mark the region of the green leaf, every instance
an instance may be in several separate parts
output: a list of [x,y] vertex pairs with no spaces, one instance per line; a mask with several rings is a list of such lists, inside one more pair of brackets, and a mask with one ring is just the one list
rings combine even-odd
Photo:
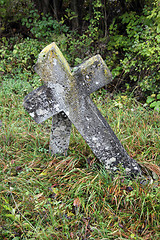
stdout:
[[15,220],[15,215],[11,214],[5,214],[5,216],[12,219],[13,220]]
[[160,99],[160,92],[157,96],[157,99]]
[[2,205],[4,209],[5,208],[7,210],[11,211],[13,209],[8,205]]
[[146,101],[148,104],[154,101],[154,97],[153,99],[150,95],[149,98],[148,96]]
[[151,103],[150,106],[152,108],[156,106],[156,101],[155,101]]
[[154,38],[156,38],[158,43],[160,42],[160,36],[158,35]]
[[155,101],[151,103],[150,106],[152,109],[154,107],[159,108],[160,106],[160,101]]
[[160,33],[160,23],[157,27],[157,33]]

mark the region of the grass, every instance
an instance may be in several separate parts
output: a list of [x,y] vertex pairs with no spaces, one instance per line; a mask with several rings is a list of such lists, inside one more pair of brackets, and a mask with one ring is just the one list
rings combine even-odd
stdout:
[[46,121],[44,124],[38,125],[30,118],[23,108],[22,104],[25,93],[23,93],[23,85],[20,89],[22,94],[14,93],[14,89],[5,91],[2,84],[0,96],[1,106],[1,114],[2,126],[0,132],[1,157],[0,164],[0,176],[1,180],[0,189],[1,198],[0,203],[0,210],[1,216],[0,225],[1,239],[91,239],[159,239],[159,214],[160,208],[159,201],[160,199],[158,178],[160,177],[159,165],[159,115],[155,112],[144,108],[133,99],[123,96],[117,96],[112,100],[106,96],[103,91],[91,96],[104,116],[108,116],[108,120],[113,129],[130,155],[136,159],[142,166],[146,166],[156,174],[156,180],[145,185],[138,180],[134,180],[126,179],[123,175],[119,174],[113,178],[100,166],[89,148],[73,126],[69,154],[67,157],[59,157],[51,156],[48,151],[51,120]]
[[74,127],[72,130],[70,146],[67,157],[59,157],[51,156],[48,151],[49,147],[49,139],[51,123],[51,119],[39,125],[34,122],[25,111],[22,105],[24,97],[31,90],[32,86],[37,87],[40,83],[36,75],[32,77],[37,79],[30,84],[27,76],[21,80],[18,74],[12,81],[11,77],[7,77],[1,82],[0,97],[0,119],[2,123],[0,130],[0,211],[1,216],[0,223],[0,239],[10,240],[33,239],[77,239],[81,240],[90,239],[134,239],[155,240],[160,238],[160,224],[159,220],[160,204],[159,182],[160,178],[160,170],[159,166],[160,158],[160,148],[159,139],[160,125],[159,127],[160,118],[159,114],[149,109],[145,109],[142,105],[135,100],[124,95],[118,95],[111,99],[107,95],[105,91],[101,90],[97,93],[92,94],[92,98],[102,113],[104,117],[108,118],[109,123],[131,157],[135,158],[142,166],[146,174],[153,176],[153,181],[146,175],[147,182],[143,182],[139,179],[134,180],[126,178],[120,173],[112,178],[98,162],[90,149]]

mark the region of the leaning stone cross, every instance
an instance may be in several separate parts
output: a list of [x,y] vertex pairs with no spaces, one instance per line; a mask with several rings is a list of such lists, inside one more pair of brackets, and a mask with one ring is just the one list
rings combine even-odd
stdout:
[[39,55],[38,60],[35,66],[35,70],[44,81],[46,83],[27,95],[24,101],[24,106],[31,116],[37,123],[41,123],[50,117],[52,117],[52,124],[50,142],[50,152],[56,154],[66,154],[69,144],[71,128],[71,124],[73,123],[99,160],[104,164],[105,168],[113,172],[117,170],[119,167],[123,167],[127,174],[140,174],[141,172],[140,168],[137,162],[131,158],[129,156],[107,122],[103,117],[88,95],[111,82],[111,74],[109,70],[100,55],[94,56],[77,67],[72,71],[63,55],[54,42],[45,48],[43,50]]

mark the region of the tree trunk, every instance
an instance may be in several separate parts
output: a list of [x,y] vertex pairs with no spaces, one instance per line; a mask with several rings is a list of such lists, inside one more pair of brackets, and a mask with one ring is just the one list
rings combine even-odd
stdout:
[[79,27],[80,32],[81,32],[83,23],[83,12],[84,4],[84,0],[77,0],[78,11],[78,15]]
[[72,0],[71,3],[71,9],[75,14],[75,16],[72,20],[72,30],[78,29],[79,27],[78,12],[78,5],[77,7],[78,1],[76,0]]
[[104,24],[104,37],[107,37],[108,33],[108,24],[107,23],[108,17],[106,5],[106,0],[102,0],[102,3],[103,7],[102,5],[103,10]]
[[46,14],[48,13],[49,9],[49,0],[43,0],[42,9],[43,9],[43,13]]
[[47,12],[48,14],[49,6],[49,0],[34,0],[34,1],[36,5],[39,10],[46,14]]
[[52,5],[53,9],[52,9],[54,16],[56,20],[59,20],[59,17],[62,7],[63,0],[52,0]]

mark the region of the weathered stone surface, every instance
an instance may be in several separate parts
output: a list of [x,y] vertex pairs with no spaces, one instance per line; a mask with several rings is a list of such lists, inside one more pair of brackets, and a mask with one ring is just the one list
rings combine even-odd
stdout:
[[67,116],[64,112],[60,112],[52,118],[52,124],[50,140],[50,152],[54,154],[63,154],[67,155],[67,152],[69,144],[70,139],[71,127],[72,123],[71,122]]
[[50,142],[50,151],[55,154],[66,154],[69,145],[71,125],[73,123],[90,147],[99,160],[105,165],[106,169],[114,172],[121,166],[124,168],[127,174],[140,174],[141,172],[139,165],[135,160],[131,159],[112,130],[107,122],[91,100],[89,96],[91,93],[108,84],[111,80],[111,74],[109,70],[100,55],[96,55],[75,68],[71,71],[70,67],[55,43],[53,43],[48,46],[40,53],[35,69],[45,83],[44,85],[27,95],[24,101],[24,106],[34,120],[38,123],[45,121],[45,120],[53,115]]

